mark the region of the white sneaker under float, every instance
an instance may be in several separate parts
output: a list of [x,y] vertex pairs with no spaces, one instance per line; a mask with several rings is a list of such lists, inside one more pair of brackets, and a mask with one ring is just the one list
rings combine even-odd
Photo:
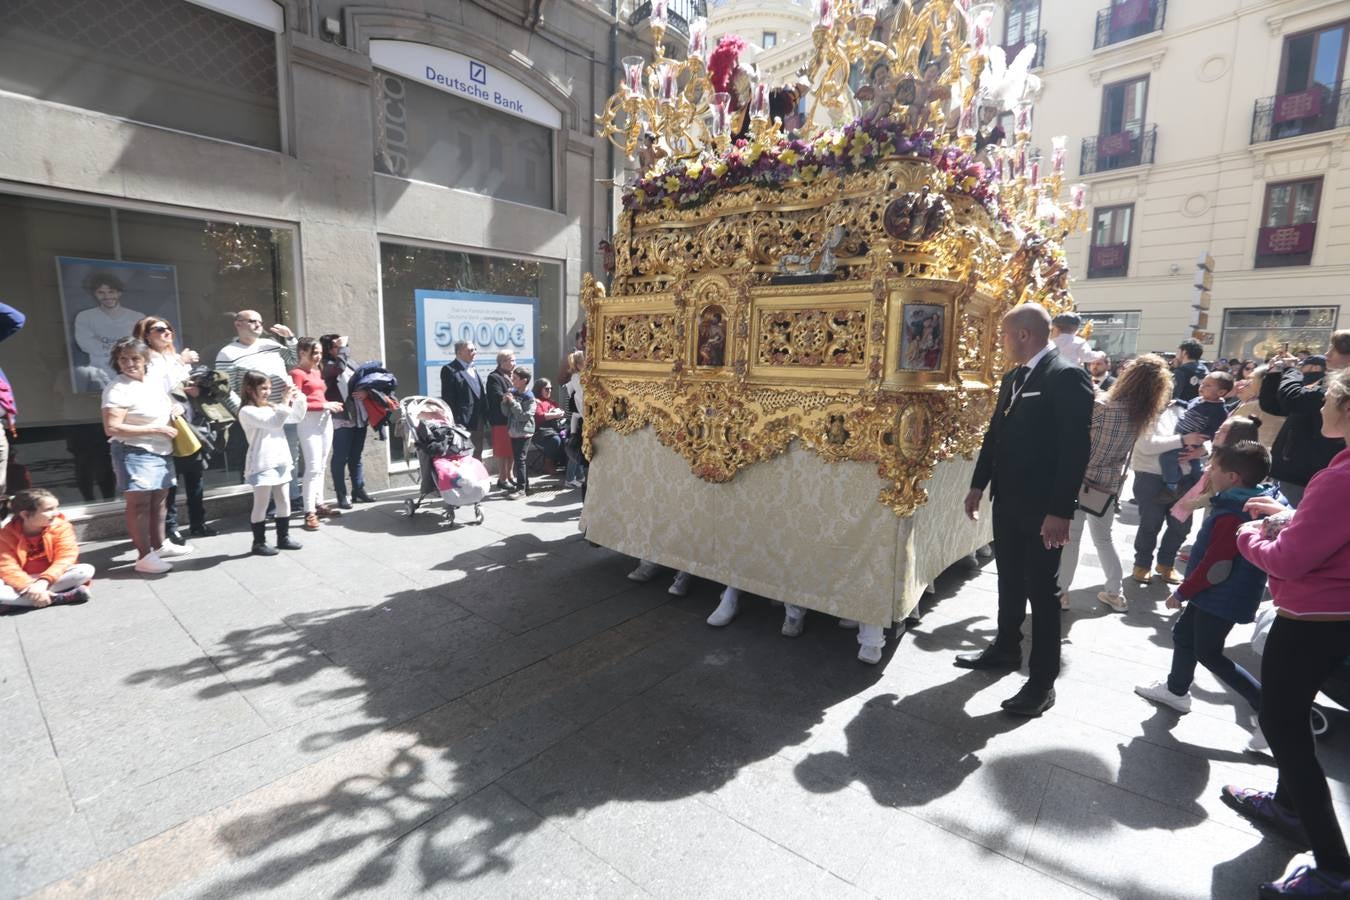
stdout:
[[679,597],[683,597],[687,595],[692,577],[689,572],[678,571],[668,590],[668,594]]
[[1138,695],[1153,702],[1170,707],[1180,713],[1188,713],[1191,709],[1192,700],[1189,694],[1177,695],[1170,691],[1165,681],[1158,681],[1151,684],[1136,686],[1133,691]]
[[173,568],[172,564],[164,561],[157,552],[153,551],[137,561],[133,567],[136,572],[143,574],[163,574],[169,572]]
[[658,564],[647,560],[641,560],[639,565],[627,575],[627,579],[637,582],[644,583],[650,581],[654,576],[659,568]]
[[781,630],[781,636],[792,638],[798,637],[803,633],[806,610],[791,604],[784,604],[785,615]]
[[722,591],[719,605],[707,619],[707,624],[714,627],[723,627],[729,624],[737,616],[739,609],[739,590],[728,586]]
[[859,624],[858,640],[860,647],[857,658],[865,664],[874,665],[881,661],[886,640],[884,627],[876,625]]
[[187,543],[179,545],[166,541],[156,552],[160,558],[172,558],[185,556],[194,552],[195,548],[190,544]]

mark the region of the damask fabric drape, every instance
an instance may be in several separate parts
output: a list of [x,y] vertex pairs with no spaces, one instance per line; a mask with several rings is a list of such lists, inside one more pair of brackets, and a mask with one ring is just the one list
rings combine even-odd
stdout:
[[888,625],[904,619],[917,603],[926,584],[955,561],[993,540],[988,508],[976,524],[966,519],[962,507],[974,462],[958,459],[939,464],[926,486],[930,500],[911,517],[902,519],[876,499],[882,484],[874,464],[857,462],[828,463],[797,445],[781,456],[746,468],[725,484],[708,483],[692,474],[686,461],[658,442],[651,428],[624,437],[609,430],[597,435],[581,523],[588,539],[606,547],[760,595],[866,624]]

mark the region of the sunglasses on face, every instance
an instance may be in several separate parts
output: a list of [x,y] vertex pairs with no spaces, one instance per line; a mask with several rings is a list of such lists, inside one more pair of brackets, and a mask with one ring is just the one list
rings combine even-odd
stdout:
[[238,320],[241,324],[256,325],[261,325],[263,320],[256,318],[251,319],[242,319]]
[[156,333],[173,333],[173,328],[166,325],[156,325],[149,330]]

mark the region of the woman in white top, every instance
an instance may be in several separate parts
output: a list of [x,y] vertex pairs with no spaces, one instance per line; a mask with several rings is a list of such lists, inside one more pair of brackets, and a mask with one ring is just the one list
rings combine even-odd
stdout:
[[[241,381],[242,405],[237,418],[249,445],[244,468],[245,481],[253,487],[253,507],[250,519],[254,539],[251,551],[256,555],[275,556],[278,549],[293,550],[302,546],[289,537],[290,487],[293,477],[292,459],[284,431],[286,425],[299,423],[307,411],[304,396],[294,385],[287,385],[280,402],[274,405],[268,401],[273,385],[267,375],[251,370],[244,373]],[[275,505],[276,549],[267,545],[265,536],[267,507],[270,501]]]
[[[161,382],[166,393],[178,391],[189,378],[190,367],[199,361],[199,353],[190,349],[176,351],[173,328],[167,320],[157,316],[145,316],[136,323],[131,335],[146,343],[149,349],[149,361],[146,378],[150,382]],[[200,522],[194,522],[195,531],[205,532],[204,514],[201,510],[203,492],[202,477],[204,473],[200,455],[185,459],[174,458],[175,473],[183,484],[190,509],[197,509],[202,517]],[[169,490],[165,503],[165,526],[166,536],[170,543],[186,550],[191,550],[178,527],[177,504],[179,489],[177,484]]]
[[158,382],[147,379],[149,349],[141,340],[128,336],[114,341],[109,360],[109,367],[118,374],[103,390],[101,403],[104,430],[110,440],[110,453],[119,489],[124,493],[126,526],[139,555],[135,570],[144,574],[161,574],[172,569],[160,556],[180,555],[173,549],[165,550],[164,501],[175,480],[171,453],[175,430],[170,423],[173,407],[171,398]]
[[579,487],[583,485],[587,466],[582,451],[580,431],[584,410],[584,394],[581,379],[581,372],[584,366],[584,353],[578,350],[568,355],[568,367],[571,374],[565,386],[567,393],[567,406],[572,412],[569,421],[569,437],[566,447],[568,458],[564,481],[567,487]]

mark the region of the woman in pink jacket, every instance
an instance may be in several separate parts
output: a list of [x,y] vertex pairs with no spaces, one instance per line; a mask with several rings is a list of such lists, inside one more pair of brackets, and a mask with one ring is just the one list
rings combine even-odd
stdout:
[[[1319,688],[1350,654],[1350,534],[1345,511],[1350,504],[1350,450],[1344,450],[1309,481],[1303,501],[1284,527],[1280,527],[1281,515],[1258,498],[1248,502],[1248,511],[1274,519],[1242,525],[1237,538],[1240,553],[1267,572],[1278,615],[1269,633],[1262,660],[1260,723],[1278,767],[1278,787],[1274,793],[1228,786],[1222,791],[1224,801],[1249,819],[1313,849],[1316,867],[1301,866],[1282,881],[1261,885],[1260,897],[1350,897],[1350,856],[1334,810],[1326,778],[1316,756],[1315,741],[1308,723],[1311,707]],[[1350,368],[1329,376],[1322,416],[1322,434],[1329,438],[1350,438]]]

